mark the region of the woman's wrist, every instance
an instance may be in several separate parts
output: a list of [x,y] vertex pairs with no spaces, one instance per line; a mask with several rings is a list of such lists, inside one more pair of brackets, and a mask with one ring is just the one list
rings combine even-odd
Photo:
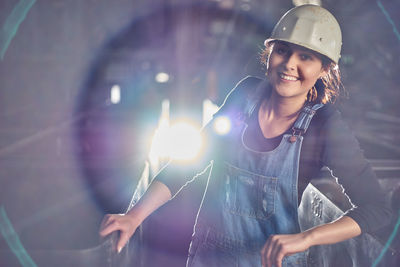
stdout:
[[162,205],[166,202],[171,198],[171,194],[167,186],[162,183],[157,181],[153,181],[143,196],[139,200],[126,215],[132,219],[133,223],[137,224],[137,226],[141,224],[151,213]]
[[355,221],[349,217],[344,216],[331,223],[321,225],[310,229],[304,232],[306,241],[310,246],[327,244],[331,244],[343,241],[352,238],[361,234],[361,229]]
[[310,229],[302,233],[303,235],[304,240],[308,248],[312,246],[317,245],[317,237],[318,233],[314,232],[315,228],[311,229]]
[[323,244],[323,236],[322,236],[324,231],[323,230],[321,227],[322,226],[318,226],[316,227],[315,227],[306,231],[306,239],[309,246],[309,247]]
[[144,221],[145,217],[143,214],[143,212],[141,212],[139,207],[134,206],[129,212],[124,215],[127,216],[134,225],[138,226]]

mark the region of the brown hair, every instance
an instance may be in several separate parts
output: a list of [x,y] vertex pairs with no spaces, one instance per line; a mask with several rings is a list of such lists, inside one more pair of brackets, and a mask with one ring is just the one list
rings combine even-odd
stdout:
[[[315,103],[324,103],[322,104],[330,103],[334,103],[338,98],[341,94],[345,92],[344,86],[341,82],[341,78],[338,64],[334,63],[331,59],[314,51],[313,52],[318,54],[321,59],[323,68],[327,71],[327,75],[317,80],[314,86],[316,90],[316,95],[314,90],[310,90],[307,97],[307,101]],[[269,57],[272,51],[274,43],[280,41],[271,41],[266,44],[265,50],[264,48],[260,54],[261,62],[263,65],[267,66],[268,64]]]

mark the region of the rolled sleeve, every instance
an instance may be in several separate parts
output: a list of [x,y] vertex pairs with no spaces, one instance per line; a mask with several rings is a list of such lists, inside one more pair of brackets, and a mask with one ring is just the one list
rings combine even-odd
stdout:
[[363,232],[371,233],[390,223],[391,217],[391,210],[387,205],[385,201],[385,197],[376,176],[369,163],[365,158],[357,140],[354,135],[346,124],[341,118],[340,113],[336,111],[329,118],[326,122],[323,128],[324,133],[322,134],[324,143],[322,155],[323,164],[329,168],[332,172],[333,176],[337,177],[338,181],[344,188],[344,192],[350,199],[354,207],[344,214],[350,217],[356,221]]

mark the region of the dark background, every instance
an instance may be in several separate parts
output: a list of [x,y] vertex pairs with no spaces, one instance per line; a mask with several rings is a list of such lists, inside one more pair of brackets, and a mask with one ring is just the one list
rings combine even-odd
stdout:
[[[124,212],[143,168],[152,132],[156,126],[163,98],[170,98],[172,116],[188,116],[200,121],[202,99],[209,98],[220,105],[228,91],[245,75],[263,76],[264,70],[259,61],[260,52],[275,23],[294,4],[288,0],[163,0],[114,0],[39,0],[34,2],[13,37],[8,20],[17,6],[24,7],[30,1],[0,0],[1,48],[4,52],[0,64],[0,202],[24,246],[29,249],[84,249],[98,244],[98,229],[102,216],[108,212]],[[376,1],[354,0],[323,0],[322,4],[337,17],[343,32],[343,46],[340,64],[344,84],[351,98],[339,101],[338,106],[359,139],[367,158],[394,171],[380,177],[382,183],[394,189],[399,186],[400,139],[398,135],[400,128],[400,74],[400,2],[388,0]],[[110,88],[116,84],[121,86],[121,103],[114,105],[109,100]],[[161,70],[170,74],[170,82],[163,84],[155,82],[154,77]],[[0,249],[7,249],[7,243],[0,236]]]

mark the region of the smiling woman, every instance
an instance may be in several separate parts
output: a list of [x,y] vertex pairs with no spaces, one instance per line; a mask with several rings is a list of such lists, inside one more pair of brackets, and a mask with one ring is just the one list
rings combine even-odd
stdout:
[[[207,142],[203,156],[190,166],[184,166],[178,161],[173,161],[157,175],[148,190],[132,209],[124,216],[112,214],[105,216],[100,233],[103,237],[116,230],[120,230],[119,251],[147,216],[178,193],[190,178],[201,172],[205,166],[212,165],[201,205],[197,217],[187,262],[188,266],[261,266],[273,267],[308,266],[307,251],[311,246],[337,243],[364,233],[375,231],[390,222],[390,209],[385,206],[385,200],[374,173],[362,153],[356,140],[341,118],[339,113],[332,105],[340,89],[340,78],[337,65],[341,48],[341,31],[336,19],[324,8],[312,5],[303,5],[290,10],[282,17],[265,43],[264,59],[267,67],[266,79],[248,77],[239,82],[227,97],[213,119],[203,130]],[[336,221],[301,232],[298,220],[298,204],[305,187],[324,165],[328,168],[343,186],[355,206]],[[231,123],[231,130],[225,135],[216,134],[212,125],[221,117],[227,117]]]
[[269,58],[267,69],[267,74],[272,86],[275,90],[272,92],[282,97],[299,97],[305,100],[310,89],[313,87],[317,80],[326,75],[327,72],[322,64],[322,61],[319,55],[309,50],[293,44],[277,41],[272,47],[272,52]]
[[345,90],[341,82],[340,73],[339,69],[338,64],[333,61],[324,55],[301,46],[293,44],[289,42],[284,41],[268,40],[268,42],[265,42],[265,47],[266,46],[261,55],[261,62],[268,68],[268,61],[273,50],[275,44],[279,43],[279,46],[284,46],[284,48],[280,47],[281,51],[279,53],[287,53],[292,51],[287,51],[291,47],[297,49],[300,54],[298,55],[300,60],[305,61],[314,61],[318,58],[322,63],[322,67],[323,71],[325,71],[324,75],[320,76],[311,88],[308,93],[307,98],[308,101],[326,103],[331,102],[335,102],[336,98],[340,95],[345,93]]

